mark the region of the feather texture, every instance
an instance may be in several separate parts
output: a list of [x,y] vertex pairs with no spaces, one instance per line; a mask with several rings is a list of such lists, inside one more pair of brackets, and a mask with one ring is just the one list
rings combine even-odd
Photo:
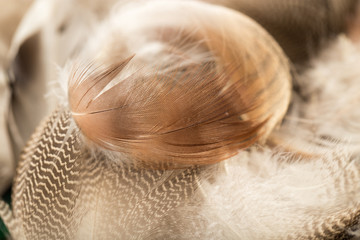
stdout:
[[[263,29],[250,19],[240,14],[224,8],[197,2],[185,2],[177,1],[169,2],[153,1],[117,14],[99,32],[99,36],[115,36],[94,46],[89,51],[99,52],[100,56],[91,63],[80,63],[70,72],[69,93],[70,105],[74,119],[86,137],[91,141],[105,148],[130,155],[131,159],[140,161],[152,167],[167,165],[167,167],[188,166],[192,164],[209,164],[223,160],[237,153],[238,149],[245,148],[259,140],[263,141],[281,120],[286,111],[290,98],[290,76],[288,63],[281,50],[275,42]],[[136,23],[123,28],[125,22]],[[159,20],[167,18],[166,24]],[[124,58],[132,54],[134,57]],[[107,62],[114,62],[111,66]]]
[[[231,159],[211,166],[178,170],[145,170],[121,160],[117,162],[112,161],[101,151],[92,149],[79,138],[74,123],[70,120],[71,114],[57,112],[38,130],[29,144],[18,171],[14,191],[14,215],[20,222],[16,227],[24,226],[26,239],[170,239],[350,239],[356,235],[360,207],[359,202],[360,174],[358,141],[356,131],[359,126],[350,123],[359,119],[355,111],[344,111],[343,103],[353,109],[357,105],[358,71],[352,67],[352,73],[344,74],[337,71],[356,65],[360,51],[344,38],[339,38],[338,43],[313,62],[315,68],[302,74],[303,90],[315,97],[307,101],[293,100],[294,106],[288,114],[282,127],[272,134],[280,134],[286,143],[311,153],[312,159],[303,159],[290,153],[282,152],[281,148],[255,147],[238,154]],[[48,156],[42,149],[52,149],[58,142],[62,143],[78,138],[81,154],[75,154],[78,163],[67,171],[79,173],[74,175],[73,184],[80,187],[70,188],[73,193],[72,204],[60,202],[64,195],[50,187],[58,182],[50,176],[61,176],[54,167],[40,167],[44,164],[68,165],[71,161],[60,153]],[[329,79],[336,88],[344,90],[350,84],[354,90],[339,98],[338,90],[327,86]],[[61,226],[57,229],[43,224],[57,222]],[[66,214],[64,218],[57,217],[57,211]],[[47,221],[43,221],[36,216],[46,216]],[[61,203],[48,205],[48,200]],[[66,234],[60,233],[59,229],[67,229]],[[336,95],[339,103],[331,102]],[[326,133],[333,138],[322,138]],[[325,104],[330,104],[331,108],[324,109]],[[350,133],[353,139],[346,141]],[[49,193],[52,197],[44,199]],[[61,133],[56,130],[60,125]],[[71,185],[64,184],[65,189]],[[334,63],[337,67],[330,68]]]
[[[61,80],[69,83],[68,91],[69,103],[63,103],[38,127],[24,151],[19,164],[13,188],[13,211],[0,200],[0,215],[5,221],[14,239],[350,239],[359,237],[360,195],[359,126],[359,72],[360,49],[344,36],[340,36],[336,43],[310,62],[311,69],[297,75],[298,89],[292,91],[291,106],[279,127],[274,128],[285,114],[290,96],[289,66],[286,58],[272,38],[251,20],[234,11],[211,5],[189,1],[149,1],[142,5],[131,3],[120,8],[101,26],[80,55],[64,69]],[[159,133],[168,133],[173,129],[185,132],[175,136],[158,137]],[[209,145],[211,133],[222,150],[218,152]],[[252,145],[239,152],[242,135]],[[179,144],[169,148],[171,141],[190,145],[193,152]],[[176,168],[164,170],[147,169],[139,161],[151,168]],[[205,142],[205,146],[193,144],[193,140]],[[257,143],[247,139],[248,135],[254,135]],[[201,157],[199,162],[193,159],[197,153]],[[156,135],[162,142],[158,143],[152,135]],[[207,138],[200,138],[201,133],[207,133]],[[214,151],[204,155],[204,149]],[[204,163],[213,165],[190,166]]]
[[149,170],[139,169],[131,165],[115,163],[107,161],[102,153],[90,154],[90,150],[79,144],[79,140],[67,112],[57,111],[37,129],[25,151],[21,164],[18,168],[13,197],[15,218],[20,220],[16,228],[24,230],[21,238],[30,239],[113,239],[115,238],[131,239],[132,237],[150,239],[152,232],[156,233],[163,218],[166,214],[186,201],[196,189],[198,168],[171,171]]

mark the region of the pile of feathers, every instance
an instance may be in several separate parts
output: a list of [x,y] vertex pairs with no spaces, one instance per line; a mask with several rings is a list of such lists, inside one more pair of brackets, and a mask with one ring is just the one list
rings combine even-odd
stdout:
[[360,40],[360,0],[354,0],[113,0],[0,0],[0,142],[0,195],[11,189],[11,204],[0,199],[0,216],[8,230],[6,237],[10,239],[299,239],[360,239]]

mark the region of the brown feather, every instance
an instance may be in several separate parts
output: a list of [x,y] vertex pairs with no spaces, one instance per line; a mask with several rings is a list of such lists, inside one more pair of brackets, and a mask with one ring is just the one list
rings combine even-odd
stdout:
[[[86,137],[95,143],[107,149],[128,154],[132,158],[152,167],[157,167],[165,164],[169,167],[185,166],[195,164],[210,164],[226,159],[259,140],[264,140],[286,112],[290,96],[290,79],[288,63],[281,50],[272,38],[256,23],[239,13],[223,8],[201,3],[187,3],[175,2],[167,7],[168,12],[158,11],[157,18],[170,17],[169,24],[160,24],[148,27],[143,21],[143,33],[151,36],[152,40],[159,42],[165,46],[158,54],[164,59],[172,59],[169,63],[153,58],[150,68],[135,51],[133,57],[121,58],[121,52],[114,51],[103,56],[107,58],[97,58],[90,64],[79,64],[72,69],[69,84],[69,97],[74,119]],[[177,7],[183,7],[189,14],[189,21],[182,21]],[[119,77],[125,69],[136,69],[124,78]],[[119,38],[111,41],[114,47],[117,39],[118,49],[124,49]],[[195,55],[200,53],[207,57],[199,59]],[[106,52],[110,50],[108,46],[98,50]],[[114,81],[118,82],[110,88],[106,87]],[[199,30],[193,31],[193,24],[197,25]],[[110,29],[120,35],[120,29]]]

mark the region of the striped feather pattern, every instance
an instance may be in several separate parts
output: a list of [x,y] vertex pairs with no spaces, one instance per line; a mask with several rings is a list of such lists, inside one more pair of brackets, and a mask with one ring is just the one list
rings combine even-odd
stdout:
[[15,184],[13,198],[14,214],[16,218],[28,220],[20,222],[23,229],[26,239],[67,239],[71,238],[72,228],[73,210],[78,190],[79,164],[77,160],[80,156],[79,143],[75,135],[68,135],[69,124],[70,124],[69,114],[65,112],[55,112],[48,120],[43,123],[43,127],[38,129],[24,153],[22,162],[19,167]]
[[139,169],[135,166],[110,162],[102,153],[92,154],[85,147],[80,145],[76,132],[71,132],[71,120],[68,113],[60,110],[55,112],[36,132],[25,151],[15,182],[13,200],[15,217],[20,220],[15,229],[21,227],[23,230],[25,239],[89,239],[110,239],[123,238],[127,239],[138,238],[149,239],[159,231],[158,227],[168,212],[185,203],[197,188],[197,183],[196,179],[199,169],[195,168],[180,170],[167,171]]

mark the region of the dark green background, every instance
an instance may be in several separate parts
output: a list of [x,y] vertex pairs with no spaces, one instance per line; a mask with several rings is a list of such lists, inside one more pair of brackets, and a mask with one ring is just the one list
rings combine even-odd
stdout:
[[[8,233],[8,232],[6,228],[1,219],[0,217],[0,240],[4,240],[7,238],[5,237]],[[4,195],[2,198],[4,200],[8,203],[10,204],[11,200],[11,189],[9,189]]]

